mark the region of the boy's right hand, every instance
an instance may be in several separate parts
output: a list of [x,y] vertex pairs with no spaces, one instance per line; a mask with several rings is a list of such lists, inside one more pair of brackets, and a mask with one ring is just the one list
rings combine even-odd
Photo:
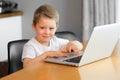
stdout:
[[46,58],[49,57],[58,57],[62,56],[67,57],[69,55],[67,53],[63,52],[60,50],[58,51],[49,51],[45,52]]

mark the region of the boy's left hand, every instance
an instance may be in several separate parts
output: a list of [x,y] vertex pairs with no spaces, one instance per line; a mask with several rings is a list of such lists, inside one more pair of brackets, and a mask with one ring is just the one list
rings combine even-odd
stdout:
[[69,52],[67,53],[74,52],[75,54],[79,54],[83,47],[82,43],[81,43],[78,41],[70,41],[62,51],[65,52]]

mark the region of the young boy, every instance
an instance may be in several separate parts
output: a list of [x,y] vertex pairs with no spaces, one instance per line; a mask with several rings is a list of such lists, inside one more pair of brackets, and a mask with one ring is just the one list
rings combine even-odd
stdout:
[[35,11],[33,21],[32,27],[36,33],[35,37],[34,37],[25,44],[24,46],[22,58],[23,62],[23,66],[24,68],[34,64],[35,63],[39,63],[44,60],[44,59],[48,57],[52,57],[67,56],[69,52],[73,51],[75,54],[79,54],[79,53],[83,46],[82,45],[79,41],[71,41],[64,39],[58,38],[54,35],[58,27],[59,21],[59,15],[58,13],[52,6],[48,5],[43,5],[41,6]]

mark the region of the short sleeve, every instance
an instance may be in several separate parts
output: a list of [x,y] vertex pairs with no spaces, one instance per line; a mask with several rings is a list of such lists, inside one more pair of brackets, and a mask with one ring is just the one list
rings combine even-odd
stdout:
[[27,58],[35,58],[36,56],[33,46],[29,45],[25,45],[23,49],[22,58],[22,59]]

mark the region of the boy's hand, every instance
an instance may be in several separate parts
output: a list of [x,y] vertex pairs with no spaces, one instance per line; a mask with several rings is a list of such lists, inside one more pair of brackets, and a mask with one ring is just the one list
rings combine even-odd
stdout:
[[49,51],[45,53],[46,57],[58,57],[63,56],[67,57],[69,55],[67,54],[66,53],[61,51],[61,50],[58,51]]
[[62,51],[65,52],[74,52],[75,54],[79,54],[83,47],[83,45],[78,41],[70,41]]

